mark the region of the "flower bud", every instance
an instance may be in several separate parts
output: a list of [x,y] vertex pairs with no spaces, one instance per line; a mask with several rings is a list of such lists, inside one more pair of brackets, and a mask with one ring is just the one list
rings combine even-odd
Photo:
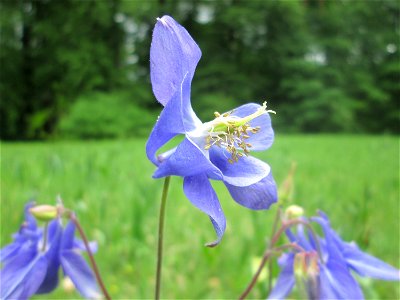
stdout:
[[47,222],[52,220],[56,218],[58,215],[58,210],[56,206],[46,205],[39,205],[33,207],[29,209],[30,213],[38,220]]
[[284,216],[286,220],[288,220],[295,219],[304,215],[304,209],[301,207],[297,205],[290,205],[290,206],[286,208]]

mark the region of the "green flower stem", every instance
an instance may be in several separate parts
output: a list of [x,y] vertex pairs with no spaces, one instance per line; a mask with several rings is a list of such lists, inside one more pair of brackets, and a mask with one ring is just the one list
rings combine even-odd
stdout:
[[157,258],[156,280],[155,291],[155,298],[156,300],[160,299],[161,277],[162,267],[163,245],[163,235],[164,227],[165,213],[165,209],[167,197],[169,187],[170,179],[170,175],[165,178],[164,184],[161,201],[160,211],[159,218],[158,239]]
[[83,241],[89,257],[89,259],[97,281],[102,292],[106,300],[111,300],[111,298],[105,286],[96,263],[92,252],[90,249],[88,240],[83,230],[74,213],[70,213],[70,219],[74,224],[78,230],[79,233]]

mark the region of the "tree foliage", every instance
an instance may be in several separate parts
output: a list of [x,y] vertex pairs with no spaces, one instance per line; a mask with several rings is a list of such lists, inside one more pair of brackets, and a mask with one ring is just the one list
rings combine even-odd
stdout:
[[[275,129],[294,132],[386,132],[399,133],[400,63],[399,3],[395,1],[330,1],[318,0],[290,1],[242,1],[234,0],[214,1],[184,0],[132,1],[109,0],[101,1],[43,1],[21,0],[0,2],[1,48],[0,57],[1,139],[23,139],[46,138],[63,131],[56,131],[63,119],[74,120],[69,114],[77,114],[76,108],[97,110],[106,109],[103,101],[94,101],[89,106],[74,104],[90,93],[118,94],[120,90],[129,90],[132,95],[131,101],[122,101],[127,110],[114,110],[122,113],[131,111],[130,106],[153,111],[160,108],[151,95],[148,61],[152,29],[158,15],[169,14],[187,28],[202,50],[203,55],[195,75],[192,90],[193,106],[203,120],[211,119],[215,110],[224,111],[243,103],[251,101],[260,103],[267,99],[270,108],[279,112],[274,119]],[[117,101],[109,101],[110,105],[123,105]]]

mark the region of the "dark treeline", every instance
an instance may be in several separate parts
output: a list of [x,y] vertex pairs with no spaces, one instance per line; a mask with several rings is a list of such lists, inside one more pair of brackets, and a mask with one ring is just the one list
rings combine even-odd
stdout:
[[400,6],[398,1],[333,1],[315,0],[293,1],[234,1],[186,1],[182,0],[134,1],[109,0],[97,1],[41,1],[0,1],[1,49],[0,55],[1,139],[37,139],[53,137],[102,137],[133,136],[147,132],[160,108],[151,93],[149,78],[149,50],[152,31],[157,16],[169,14],[187,28],[202,50],[203,55],[196,72],[192,88],[192,104],[203,121],[210,119],[214,110],[223,111],[249,101],[262,103],[266,99],[270,107],[279,113],[274,119],[276,129],[288,132],[338,132],[399,133],[400,65],[400,33],[399,24]]

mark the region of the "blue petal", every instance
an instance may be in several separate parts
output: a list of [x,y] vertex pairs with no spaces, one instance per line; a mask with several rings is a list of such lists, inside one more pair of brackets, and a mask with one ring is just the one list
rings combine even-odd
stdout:
[[[272,144],[274,140],[274,132],[272,128],[271,121],[269,114],[268,113],[260,116],[256,118],[249,122],[251,127],[255,127],[260,126],[260,131],[255,134],[249,132],[250,138],[246,142],[250,143],[252,146],[250,150],[259,151],[268,149]],[[233,110],[232,116],[245,117],[257,111],[261,106],[254,103],[249,103],[251,104],[246,104],[239,107]]]
[[206,175],[202,174],[197,176],[185,177],[184,180],[184,192],[187,197],[191,202],[191,203],[209,216],[214,228],[217,235],[217,240],[206,245],[210,247],[216,246],[220,241],[224,233],[226,225],[226,220],[216,194],[211,185]]
[[146,153],[148,158],[157,166],[160,162],[156,156],[156,152],[165,144],[176,135],[185,133],[194,130],[202,124],[193,111],[190,102],[190,83],[187,76],[186,76],[181,83],[180,89],[178,89],[172,98],[164,108],[151,133],[148,141],[146,145]]
[[329,259],[326,265],[320,264],[320,293],[321,299],[364,299],[362,291],[359,286],[356,280],[353,278],[345,264],[340,263],[340,261],[336,261]]
[[267,176],[258,182],[254,184],[247,186],[237,186],[224,182],[230,193],[233,199],[238,203],[248,208],[255,210],[268,209],[271,205],[277,201],[277,190],[276,185],[271,172]]
[[289,295],[295,284],[295,279],[293,271],[294,254],[284,255],[285,259],[282,270],[279,275],[277,280],[271,292],[268,297],[268,299],[285,299]]
[[300,223],[297,227],[298,244],[307,251],[316,250],[316,248],[312,246],[309,240],[308,239],[308,235],[306,235],[305,230],[308,230],[301,224]]
[[185,138],[182,142],[177,148],[175,152],[168,157],[165,161],[160,164],[158,168],[153,175],[154,178],[159,178],[172,175],[183,176],[183,177],[188,176],[196,175],[202,173],[218,173],[219,171],[210,161],[206,156],[207,152],[203,151],[189,139]]
[[210,155],[210,159],[215,166],[222,172],[223,176],[223,181],[228,184],[240,187],[243,186],[249,186],[258,182],[270,174],[270,166],[264,162],[256,158],[249,156],[244,156],[239,158],[237,162],[229,163],[230,153],[223,149],[217,146],[212,146],[209,151]]
[[366,276],[378,279],[387,280],[400,281],[400,271],[375,257],[363,252],[355,245],[348,245],[345,249],[343,253],[345,259],[348,265],[356,272],[362,276]]
[[[347,264],[351,268],[360,275],[384,280],[389,280],[400,281],[400,271],[379,259],[360,250],[355,243],[348,243],[343,241],[332,228],[331,230],[331,234],[342,254]],[[320,211],[318,213],[325,222],[329,225],[329,218],[324,212]]]
[[327,253],[329,256],[328,260],[335,260],[339,261],[344,262],[344,258],[342,252],[341,254],[340,248],[336,242],[333,230],[331,228],[329,222],[325,218],[317,217],[312,217],[311,220],[320,224],[323,230],[325,238],[326,244],[326,249]]
[[52,221],[49,225],[49,230],[48,237],[49,249],[44,253],[48,263],[48,267],[46,275],[41,285],[36,293],[39,294],[48,293],[52,291],[57,287],[58,283],[58,272],[60,265],[59,257],[60,243],[62,235],[62,228],[60,223],[58,219]]
[[169,16],[162,16],[156,24],[154,29],[150,52],[150,61],[151,79],[153,91],[158,101],[165,106],[180,87],[185,76],[187,75],[189,86],[192,80],[196,66],[201,56],[201,52],[198,46],[186,30],[173,19]]
[[71,221],[69,221],[66,226],[64,230],[64,232],[61,239],[61,247],[60,245],[61,250],[73,249],[74,244],[75,224]]
[[[84,243],[81,239],[76,238],[74,239],[73,248],[76,249],[84,251],[87,251],[86,247]],[[98,245],[96,241],[90,241],[89,244],[90,251],[93,253],[96,253],[98,249]]]
[[15,242],[8,245],[7,245],[0,250],[0,262],[3,263],[12,258],[18,253],[21,247],[21,244]]
[[43,255],[37,254],[37,252],[33,250],[29,250],[21,253],[8,262],[0,272],[0,299],[27,299],[35,293],[41,284],[45,277],[47,269],[47,260]]
[[102,295],[98,287],[94,274],[87,264],[83,257],[75,251],[71,250],[62,250],[60,259],[64,271],[66,275],[70,278],[74,285],[82,296],[89,299],[100,299]]
[[352,276],[338,245],[335,239],[334,231],[331,229],[329,221],[325,216],[320,217],[312,217],[311,220],[320,224],[323,230],[325,237],[325,244],[324,248],[328,255],[324,264],[320,264],[321,293],[322,299],[330,299],[334,298],[343,299],[362,299],[364,298],[361,290],[357,282]]

